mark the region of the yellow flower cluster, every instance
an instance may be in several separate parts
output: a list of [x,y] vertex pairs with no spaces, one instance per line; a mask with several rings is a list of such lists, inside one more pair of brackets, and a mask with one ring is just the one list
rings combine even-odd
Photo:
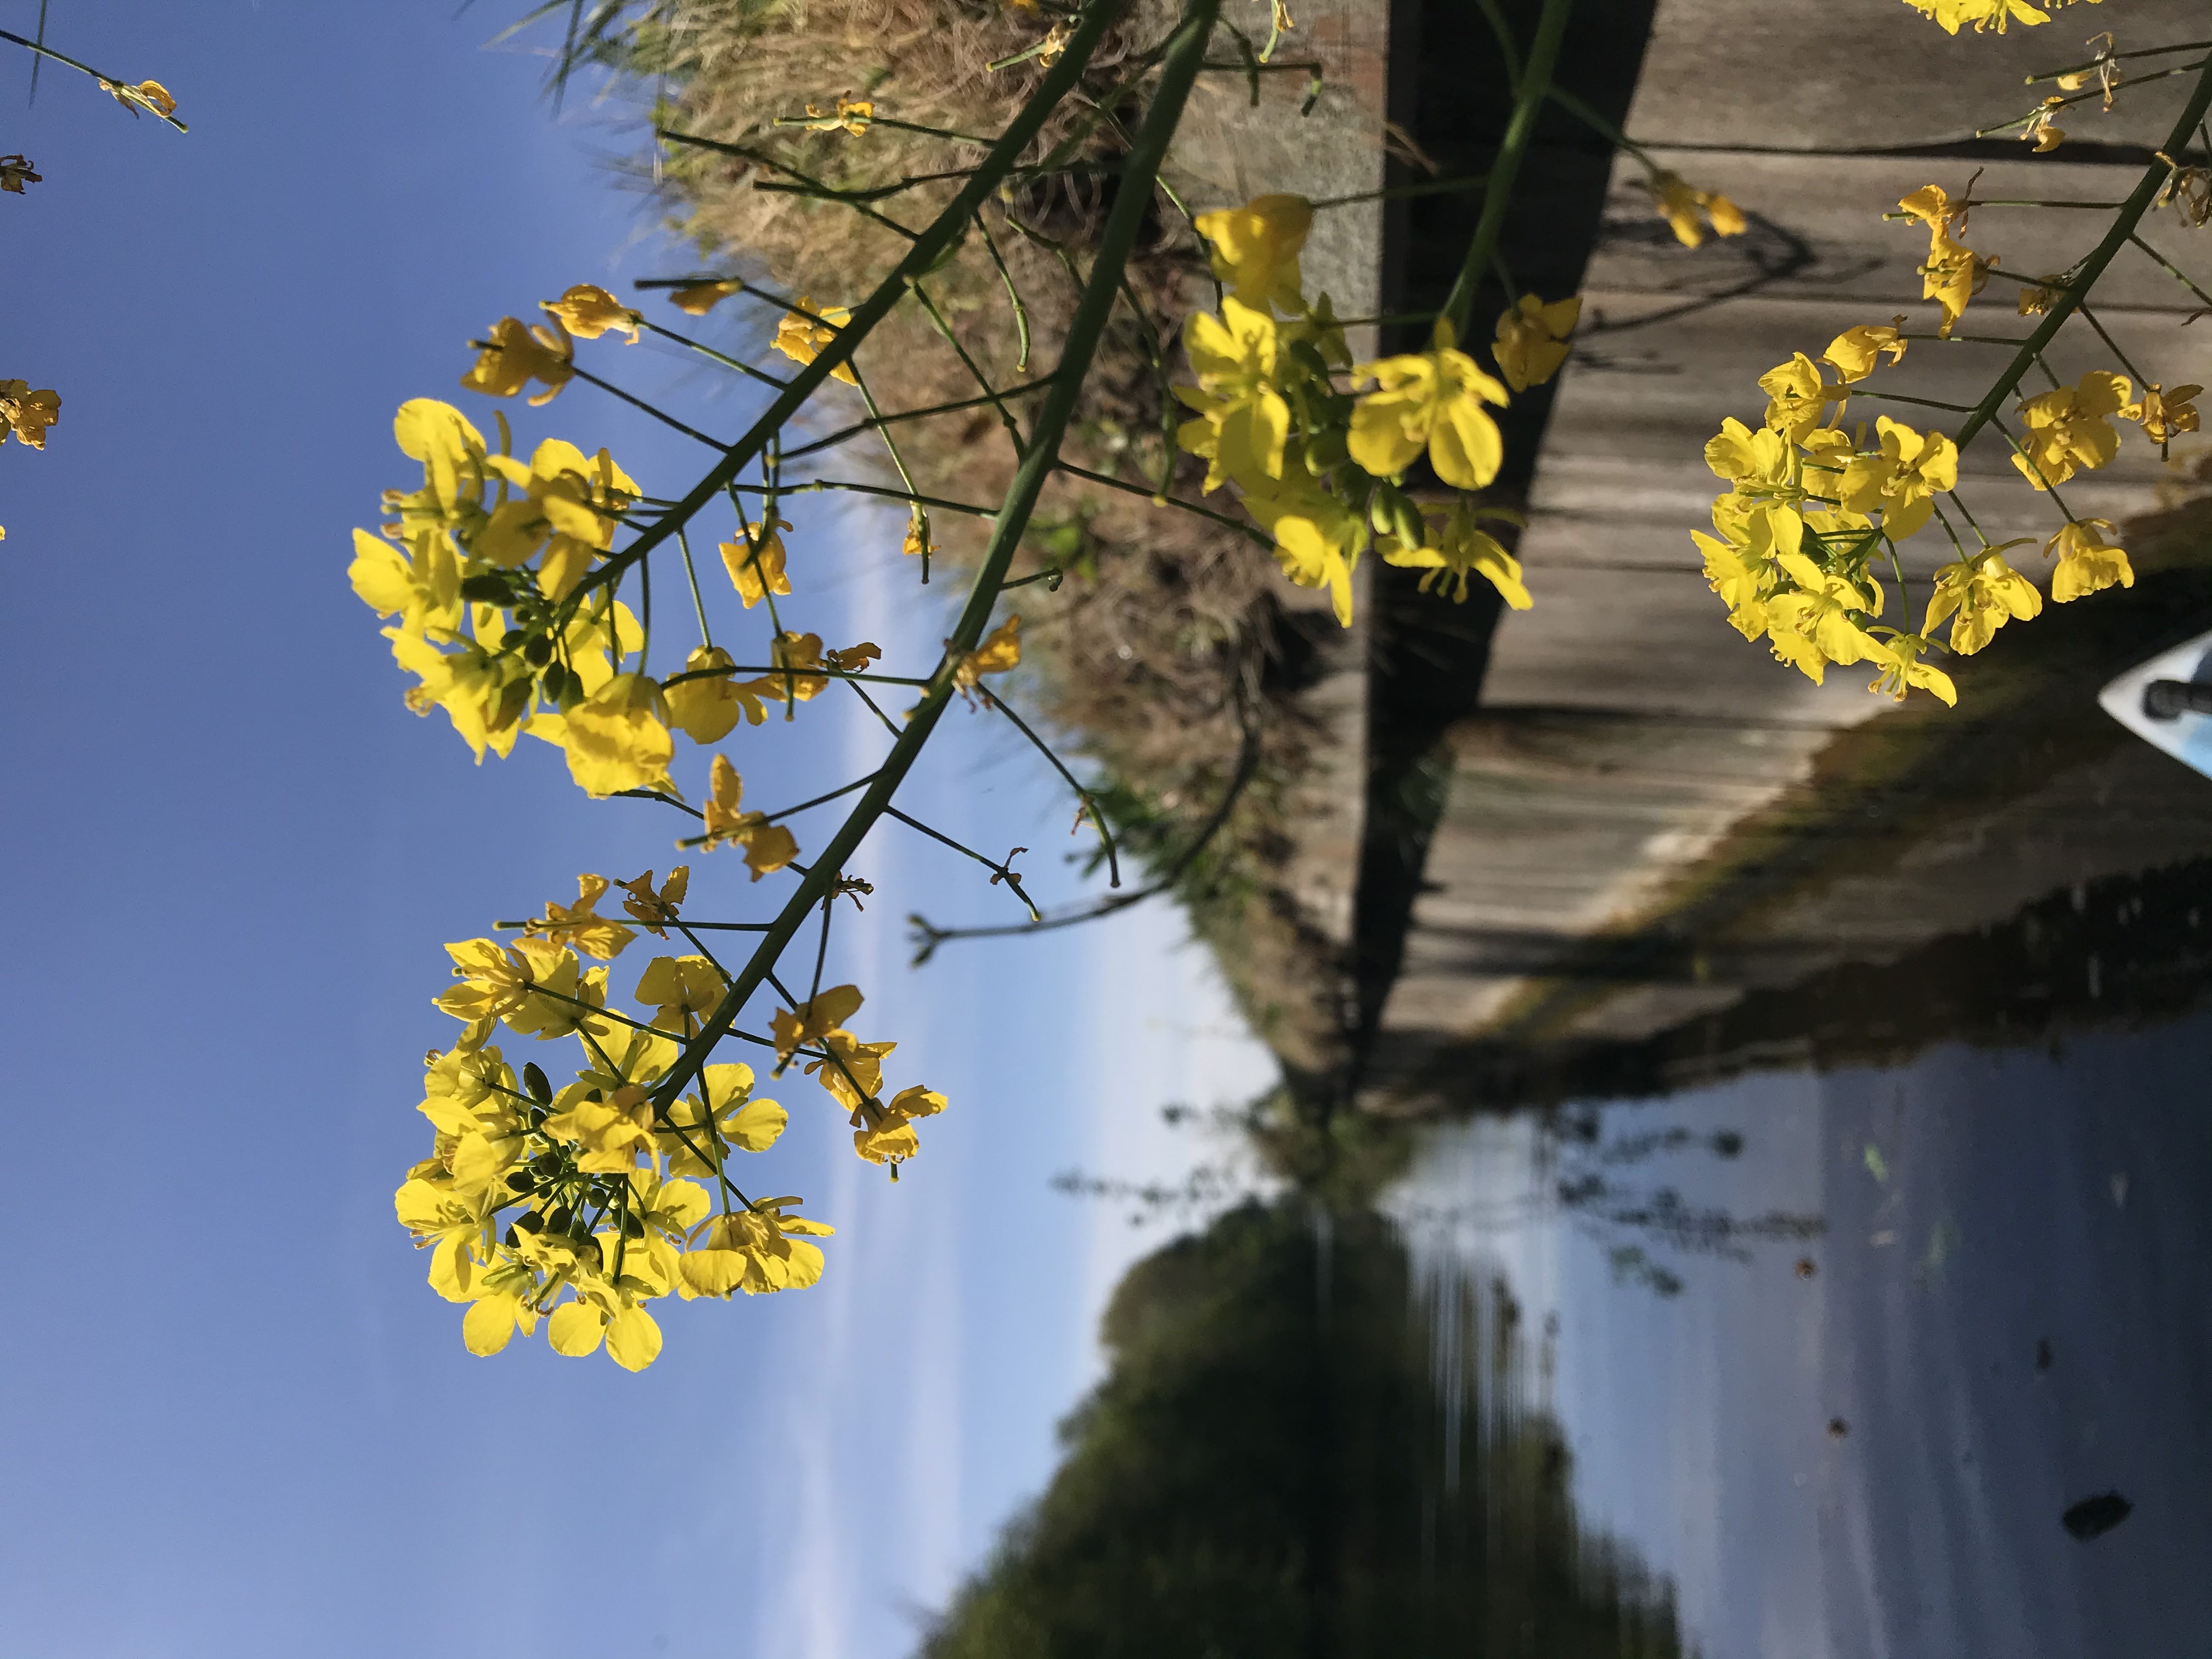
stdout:
[[0,379],[0,444],[12,433],[20,442],[33,449],[44,450],[47,430],[58,422],[60,396],[53,388],[34,390],[22,379]]
[[[784,632],[771,641],[769,672],[741,678],[728,653],[702,646],[665,685],[642,670],[643,632],[629,608],[600,588],[574,598],[640,496],[638,487],[604,449],[591,457],[559,439],[541,442],[526,464],[507,453],[506,422],[497,453],[457,409],[433,399],[415,399],[401,407],[393,428],[401,450],[424,469],[420,489],[386,491],[381,534],[357,529],[349,576],[357,596],[392,624],[382,629],[399,665],[416,678],[405,700],[418,714],[441,708],[480,762],[486,751],[506,757],[522,732],[562,748],[575,782],[595,798],[641,789],[682,797],[671,775],[677,732],[703,746],[719,742],[743,719],[759,726],[769,702],[794,706],[828,687],[828,672],[854,673],[881,653],[871,642],[825,653],[818,635]],[[723,550],[735,589],[746,602],[790,591],[781,538],[756,526]]]
[[[1709,467],[1732,487],[1712,505],[1715,535],[1693,531],[1709,580],[1739,631],[1820,682],[1828,664],[1875,663],[1875,690],[1900,697],[1916,685],[1954,703],[1953,682],[1923,659],[1936,626],[1949,619],[1948,649],[1962,656],[1979,652],[2008,621],[2039,616],[2044,596],[2002,556],[2019,542],[1983,545],[1940,568],[1918,635],[1877,624],[1885,603],[1878,559],[1903,580],[1894,544],[1923,530],[1958,481],[1958,449],[1942,433],[1923,432],[1884,416],[1849,433],[1838,423],[1852,386],[1907,350],[1897,323],[1853,327],[1829,343],[1819,364],[1800,353],[1760,378],[1770,401],[1759,430],[1731,417],[1705,450]],[[2016,446],[2014,464],[2040,490],[2111,460],[2119,441],[2109,416],[2138,420],[2158,432],[2185,429],[2193,386],[2129,403],[2130,381],[2106,371],[2091,371],[2077,383],[2023,399],[2019,410],[2027,434]],[[2069,519],[2044,545],[2055,560],[2051,597],[2061,604],[2135,579],[2124,550],[2106,539],[2109,520]]]
[[[672,1292],[684,1300],[805,1288],[819,1280],[824,1258],[811,1240],[833,1230],[795,1212],[796,1197],[748,1199],[735,1178],[736,1154],[768,1152],[788,1123],[784,1107],[754,1095],[755,1073],[743,1063],[696,1066],[691,1088],[663,1109],[651,1093],[697,1042],[731,982],[707,954],[654,957],[633,993],[649,1019],[608,1008],[608,968],[638,931],[596,908],[615,884],[586,873],[574,903],[550,902],[510,945],[484,937],[448,945],[456,983],[434,1000],[465,1028],[456,1044],[428,1058],[422,1109],[434,1127],[432,1156],[413,1167],[394,1196],[397,1218],[432,1255],[428,1283],[448,1300],[467,1304],[462,1334],[471,1352],[493,1354],[544,1319],[555,1351],[577,1357],[599,1349],[633,1371],[653,1363],[663,1339],[647,1304]],[[896,1044],[861,1042],[842,1024],[862,1004],[858,988],[842,985],[773,1018],[778,1073],[799,1058],[850,1116],[860,1157],[894,1166],[919,1152],[913,1121],[944,1110],[945,1097],[917,1085],[882,1100],[882,1060]],[[535,1063],[515,1070],[489,1040],[498,1025],[542,1042],[574,1036],[585,1052],[574,1080],[556,1091]],[[624,911],[648,933],[680,929],[690,871],[680,866],[657,888],[651,871],[620,885]]]
[[[1910,7],[1938,23],[1947,33],[1956,35],[1962,26],[1971,26],[1976,33],[1992,32],[2003,34],[2013,21],[2030,27],[2050,21],[2049,12],[2026,0],[1904,0]],[[2072,0],[2044,0],[2045,4],[2065,5]]]
[[1439,320],[1427,349],[1354,366],[1327,295],[1312,303],[1304,296],[1298,261],[1311,223],[1311,205],[1301,196],[1272,195],[1197,218],[1224,292],[1218,313],[1194,313],[1185,328],[1185,347],[1196,384],[1174,388],[1193,416],[1178,430],[1178,446],[1208,463],[1204,490],[1234,483],[1248,514],[1273,537],[1276,560],[1295,584],[1328,590],[1340,623],[1352,622],[1353,570],[1370,544],[1388,563],[1424,569],[1423,589],[1440,581],[1463,603],[1471,575],[1483,576],[1516,609],[1530,605],[1516,560],[1478,521],[1514,517],[1476,504],[1469,492],[1442,507],[1417,503],[1401,488],[1407,471],[1425,457],[1440,482],[1460,492],[1480,491],[1497,476],[1504,449],[1491,409],[1558,372],[1579,313],[1578,299],[1547,303],[1528,295],[1499,319],[1492,353],[1504,383],[1459,348],[1450,325]]
[[823,989],[793,1010],[778,1010],[770,1020],[780,1073],[812,1042],[815,1054],[804,1068],[849,1113],[856,1154],[868,1162],[890,1164],[895,1180],[898,1164],[916,1155],[920,1146],[913,1122],[943,1111],[946,1097],[921,1085],[908,1086],[886,1102],[881,1098],[883,1059],[897,1046],[894,1042],[862,1042],[843,1025],[863,1004],[862,994],[853,985]]
[[1766,639],[1775,655],[1820,684],[1828,665],[1872,662],[1878,671],[1875,688],[1900,697],[1916,685],[1951,703],[1956,693],[1948,676],[1923,660],[1927,639],[1878,623],[1886,596],[1872,566],[1876,557],[1929,523],[1933,496],[1956,483],[1957,453],[1948,438],[1881,417],[1871,443],[1863,424],[1855,434],[1830,423],[1850,395],[1842,388],[1866,377],[1881,356],[1895,360],[1906,348],[1893,326],[1870,325],[1847,331],[1822,356],[1840,378],[1829,384],[1821,367],[1801,353],[1760,379],[1770,400],[1762,426],[1755,431],[1731,416],[1705,447],[1706,463],[1731,489],[1712,503],[1713,535],[1693,532],[1710,585],[1728,607],[1730,623],[1748,640]]
[[[21,444],[43,452],[47,430],[59,421],[59,394],[52,389],[33,390],[24,380],[0,378],[0,445],[12,433]],[[5,538],[5,528],[0,528],[0,539]]]

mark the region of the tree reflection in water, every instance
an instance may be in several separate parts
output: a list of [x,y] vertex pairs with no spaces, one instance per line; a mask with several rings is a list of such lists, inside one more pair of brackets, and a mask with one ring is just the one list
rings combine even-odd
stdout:
[[[1407,1255],[1391,1223],[1366,1208],[1324,1210],[1303,1198],[1248,1201],[1141,1261],[1118,1287],[1104,1322],[1109,1375],[1063,1426],[1064,1459],[1050,1483],[925,1639],[927,1659],[1334,1656],[1409,1659],[1448,1654],[1655,1659],[1682,1651],[1670,1593],[1624,1551],[1580,1529],[1569,1494],[1569,1455],[1557,1424],[1519,1404],[1526,1355],[1510,1301],[1454,1314],[1490,1318],[1493,1340],[1466,1346],[1481,1358],[1440,1376],[1432,1307],[1412,1293]],[[1467,1404],[1481,1433],[1457,1430]]]

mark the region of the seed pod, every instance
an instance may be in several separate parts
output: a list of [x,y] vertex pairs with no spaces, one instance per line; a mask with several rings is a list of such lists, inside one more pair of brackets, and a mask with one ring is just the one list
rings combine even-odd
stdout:
[[1427,526],[1419,508],[1401,493],[1394,505],[1394,532],[1402,545],[1407,548],[1417,548],[1425,545],[1427,538]]
[[1401,491],[1386,481],[1377,481],[1368,500],[1368,515],[1371,527],[1377,534],[1395,534],[1400,506],[1405,500]]
[[1326,383],[1329,376],[1329,365],[1312,343],[1304,339],[1291,343],[1288,354],[1295,362],[1310,375]]
[[1309,468],[1317,476],[1346,462],[1348,457],[1348,450],[1345,434],[1340,428],[1332,425],[1322,427],[1310,434],[1305,441]]
[[502,690],[498,705],[487,726],[490,732],[504,731],[519,719],[532,699],[532,682],[526,678],[509,682]]

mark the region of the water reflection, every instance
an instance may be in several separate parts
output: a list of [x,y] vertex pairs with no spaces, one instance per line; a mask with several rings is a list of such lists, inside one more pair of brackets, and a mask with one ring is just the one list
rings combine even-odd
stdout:
[[1060,1471],[929,1640],[932,1656],[1059,1653],[1833,1656],[2190,1651],[2212,1616],[2212,1016],[2204,1012],[2212,860],[2072,884],[1884,963],[1850,963],[1664,1034],[1607,1073],[1610,1097],[1400,1125],[1273,1097],[1234,1121],[1245,1160],[1212,1166],[1186,1189],[1088,1191],[1182,1214],[1245,1185],[1266,1189],[1139,1265],[1109,1315],[1109,1376],[1068,1425]]
[[1139,1264],[1117,1291],[1106,1320],[1109,1375],[1065,1426],[1066,1456],[1048,1489],[957,1599],[924,1648],[935,1659],[1042,1656],[1413,1656],[1453,1653],[1656,1659],[1684,1651],[1668,1591],[1625,1547],[1582,1526],[1571,1496],[1571,1461],[1558,1424],[1528,1399],[1532,1364],[1517,1303],[1487,1280],[1417,1279],[1398,1230],[1374,1212],[1334,1212],[1297,1196],[1243,1205]]
[[[1621,1540],[1675,1586],[1684,1644],[1718,1659],[1789,1653],[1823,1656],[2195,1651],[2212,1613],[2212,1114],[2205,1111],[2212,1019],[2200,1015],[2142,1030],[2103,1030],[2007,1048],[1942,1043],[1899,1065],[1763,1070],[1663,1098],[1578,1110],[1563,1139],[1559,1117],[1532,1113],[1432,1128],[1389,1204],[1406,1221],[1418,1276],[1443,1285],[1506,1280],[1532,1320],[1557,1322],[1551,1402],[1572,1455],[1574,1498],[1583,1524]],[[1605,1145],[1646,1149],[1636,1178],[1662,1214],[1819,1218],[1824,1229],[1808,1239],[1710,1233],[1640,1235],[1664,1283],[1620,1272],[1620,1245],[1575,1203],[1574,1158]]]

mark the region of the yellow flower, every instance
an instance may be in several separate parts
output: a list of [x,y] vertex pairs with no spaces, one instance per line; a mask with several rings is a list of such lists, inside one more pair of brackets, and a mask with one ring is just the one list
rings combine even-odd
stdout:
[[1842,382],[1851,385],[1868,377],[1885,354],[1893,365],[1905,355],[1908,344],[1899,331],[1905,319],[1899,316],[1893,325],[1857,325],[1845,331],[1832,340],[1822,355],[1826,361],[1838,368]]
[[700,1084],[706,1104],[698,1095],[685,1094],[669,1109],[666,1129],[655,1139],[672,1173],[712,1175],[726,1164],[725,1150],[730,1147],[757,1154],[773,1146],[787,1126],[789,1115],[775,1100],[751,1098],[754,1076],[750,1066],[738,1063],[708,1065],[701,1069]]
[[23,194],[25,184],[42,182],[42,176],[34,171],[31,163],[24,155],[18,153],[0,157],[0,191]]
[[1721,431],[1705,444],[1703,455],[1714,474],[1732,483],[1737,494],[1765,497],[1795,499],[1802,495],[1800,480],[1801,462],[1795,448],[1783,434],[1768,427],[1754,431],[1734,416],[1724,419]]
[[1197,414],[1178,431],[1178,447],[1210,462],[1202,489],[1209,493],[1232,477],[1248,492],[1282,476],[1284,449],[1289,429],[1289,409],[1276,384],[1279,340],[1277,326],[1267,313],[1225,296],[1220,316],[1194,312],[1185,326],[1185,346],[1198,386],[1173,387],[1176,398]]
[[744,608],[750,610],[769,595],[787,596],[793,592],[787,573],[787,550],[780,532],[793,526],[780,518],[767,524],[755,523],[747,526],[747,538],[720,544],[720,550],[726,569]]
[[954,688],[964,693],[976,686],[982,674],[1008,672],[1019,665],[1021,655],[1019,635],[1021,617],[1015,613],[986,635],[975,649],[963,655],[953,668]]
[[1479,490],[1494,479],[1502,460],[1502,438],[1484,403],[1503,406],[1509,400],[1505,388],[1456,348],[1449,324],[1438,319],[1429,351],[1387,358],[1356,368],[1356,379],[1376,380],[1379,389],[1360,398],[1352,414],[1348,442],[1352,459],[1371,475],[1389,479],[1397,477],[1426,449],[1439,479],[1457,489]]
[[1777,553],[1775,564],[1794,586],[1781,588],[1765,600],[1771,641],[1778,653],[1819,684],[1822,678],[1821,666],[1795,645],[1808,645],[1828,662],[1846,665],[1879,656],[1881,643],[1855,618],[1861,614],[1878,614],[1882,605],[1879,587],[1862,587],[1842,574],[1824,570],[1802,551]]
[[2018,410],[2027,428],[2012,463],[2039,490],[2063,483],[2080,468],[2097,469],[2111,461],[2117,453],[2120,437],[2107,417],[2125,415],[2132,385],[2127,378],[2109,371],[2087,371],[2073,387],[2061,386],[2024,400]]
[[[831,343],[851,317],[848,308],[822,309],[815,306],[809,296],[801,296],[781,321],[773,343],[775,349],[802,365],[812,364],[822,349]],[[858,383],[849,363],[842,363],[831,371],[831,378],[853,386]]]
[[356,556],[349,568],[349,579],[356,595],[380,616],[399,615],[403,632],[419,635],[426,626],[458,627],[462,613],[459,562],[448,542],[428,532],[416,538],[410,550],[404,550],[357,528],[354,532]]
[[653,1112],[647,1090],[638,1085],[624,1085],[608,1096],[580,1085],[573,1085],[554,1098],[555,1109],[544,1120],[543,1131],[550,1139],[574,1147],[577,1169],[587,1173],[621,1173],[635,1170],[639,1157],[652,1151],[653,1141]]
[[1492,353],[1509,387],[1516,392],[1550,380],[1570,353],[1568,337],[1578,321],[1581,301],[1578,295],[1546,304],[1533,294],[1522,295],[1514,308],[1499,315]]
[[1644,183],[1661,216],[1667,220],[1680,244],[1692,247],[1701,246],[1707,225],[1722,238],[1742,234],[1748,223],[1740,208],[1724,195],[1694,189],[1672,171],[1653,172]]
[[562,716],[540,716],[531,725],[532,732],[558,742],[564,750],[573,778],[589,795],[600,799],[629,789],[656,789],[674,793],[666,771],[673,753],[672,741],[663,718],[668,712],[658,684],[647,675],[621,672]]
[[2113,586],[2132,587],[2136,577],[2127,555],[2119,545],[2107,542],[2100,532],[2112,533],[2115,527],[2108,520],[2093,519],[2066,523],[2045,544],[2045,556],[2058,558],[2052,575],[2051,594],[2054,602],[2065,603]]
[[2164,445],[2176,434],[2194,432],[2199,429],[2199,413],[2191,402],[2204,388],[2195,384],[2178,386],[2168,392],[2154,384],[2145,386],[2141,401],[2129,404],[2118,411],[2122,417],[2141,423],[2151,441]]
[[1919,269],[1923,276],[1923,298],[1936,300],[1945,313],[1936,332],[1947,339],[1973,295],[1982,290],[1994,260],[1985,259],[1954,240],[1949,227],[1966,224],[1966,210],[1961,204],[1954,203],[1939,185],[1929,184],[1900,199],[1899,205],[1905,214],[1921,220],[1930,231],[1929,258]]
[[1435,582],[1449,582],[1454,603],[1465,603],[1470,574],[1480,574],[1493,586],[1513,610],[1528,610],[1534,603],[1523,584],[1518,561],[1475,522],[1480,516],[1519,522],[1519,515],[1494,509],[1480,509],[1462,499],[1446,518],[1434,545],[1408,547],[1394,537],[1385,537],[1377,545],[1382,558],[1395,566],[1425,569],[1419,589],[1425,593]]
[[911,514],[901,549],[903,556],[926,556],[938,550],[937,544],[926,537],[926,520],[918,508]]
[[60,395],[52,388],[33,391],[25,380],[0,380],[0,442],[3,442],[9,430],[21,442],[34,449],[44,450],[46,431],[58,422]]
[[680,1294],[726,1297],[738,1290],[750,1295],[807,1287],[818,1281],[824,1264],[821,1250],[799,1236],[830,1236],[832,1227],[785,1211],[799,1201],[796,1197],[779,1197],[708,1221],[693,1245],[682,1257]]
[[526,934],[570,945],[586,954],[609,961],[619,954],[635,935],[626,926],[595,914],[596,904],[611,885],[607,877],[580,872],[577,878],[580,898],[573,907],[548,900],[544,915],[526,923]]
[[1804,524],[1797,511],[1785,505],[1754,501],[1733,494],[1717,498],[1711,510],[1717,537],[1693,530],[1692,538],[1702,554],[1709,586],[1729,608],[1730,623],[1747,640],[1756,640],[1767,631],[1770,622],[1763,600],[1780,582],[1780,572],[1774,562],[1778,553],[1799,550]]
[[1992,29],[2002,35],[2010,21],[2017,21],[2028,27],[2049,21],[2048,14],[2023,0],[1905,0],[1905,3],[1937,22],[1948,33],[1955,35],[1963,24],[1971,23],[1978,34]]
[[854,1151],[862,1159],[878,1164],[895,1164],[916,1156],[919,1139],[912,1125],[915,1120],[942,1112],[948,1103],[945,1097],[918,1085],[902,1091],[889,1102],[871,1101],[860,1103],[853,1111]]
[[464,1344],[471,1353],[484,1358],[502,1351],[518,1328],[526,1337],[532,1334],[541,1314],[522,1296],[513,1291],[493,1291],[472,1302],[463,1321]]
[[477,362],[460,382],[463,387],[494,397],[515,396],[534,380],[546,389],[528,400],[532,407],[541,406],[555,398],[573,375],[572,354],[565,337],[541,325],[526,325],[517,318],[505,317],[493,326],[490,341],[483,345]]
[[811,102],[805,106],[806,119],[801,125],[803,130],[818,131],[843,131],[854,136],[862,135],[874,117],[874,106],[870,100],[849,100],[842,94],[837,100],[834,113],[826,112]]
[[751,684],[768,697],[784,702],[788,710],[797,702],[811,700],[829,687],[830,678],[819,672],[825,664],[820,635],[786,630],[770,641],[771,672]]
[[102,77],[95,77],[100,86],[116,98],[118,103],[134,113],[142,108],[165,118],[173,118],[176,105],[174,97],[158,82],[147,80],[135,85],[111,82]]
[[771,689],[767,680],[736,681],[732,657],[720,647],[700,647],[688,655],[684,672],[690,674],[726,670],[710,678],[677,680],[663,687],[672,722],[696,744],[708,744],[719,741],[734,727],[741,713],[751,726],[763,724],[766,718],[762,695]]
[[517,1032],[545,1040],[582,1029],[598,1035],[605,1030],[604,1023],[591,1018],[593,1010],[604,1006],[605,970],[600,968],[584,974],[575,953],[545,939],[525,937],[508,947],[483,938],[447,945],[455,977],[463,981],[433,1000],[442,1012],[472,1025],[499,1018]]
[[796,860],[799,849],[787,827],[769,823],[763,812],[741,811],[742,777],[723,756],[717,754],[710,765],[710,793],[704,808],[704,847],[708,851],[733,842],[745,847],[745,860],[754,880],[787,866]]
[[709,280],[672,289],[668,296],[672,303],[689,315],[703,317],[724,299],[744,289],[744,283],[737,280]]
[[390,489],[382,493],[383,507],[391,519],[380,527],[387,539],[412,548],[425,533],[434,536],[443,546],[454,552],[472,545],[488,518],[483,504],[489,475],[486,447],[481,434],[453,406],[434,399],[416,398],[401,404],[392,422],[395,440],[402,452],[423,467],[423,487],[413,492]]
[[550,598],[564,598],[609,547],[622,515],[637,499],[641,489],[603,448],[589,459],[572,443],[550,439],[538,446],[527,466],[507,455],[486,455],[482,465],[523,493],[508,495],[493,509],[470,550],[477,556],[504,569],[520,567],[544,550],[538,574],[539,586]]
[[719,1005],[727,988],[719,969],[705,956],[689,955],[679,957],[657,957],[650,962],[636,985],[635,1000],[657,1009],[651,1023],[656,1030],[686,1037],[695,1036]]
[[577,1299],[556,1308],[548,1322],[548,1344],[565,1357],[584,1357],[596,1351],[604,1339],[609,1357],[627,1370],[642,1370],[658,1357],[663,1340],[659,1327],[641,1303],[669,1287],[653,1267],[651,1250],[633,1245],[625,1252],[614,1235],[600,1235],[602,1259],[611,1261],[619,1252],[628,1257],[622,1279],[611,1285],[586,1279],[575,1284]]
[[1791,442],[1803,444],[1827,419],[1827,408],[1831,402],[1838,405],[1838,416],[1849,395],[1827,388],[1818,365],[1800,351],[1790,361],[1760,376],[1758,384],[1770,397],[1764,424],[1784,434]]
[[394,1193],[395,1218],[415,1237],[416,1247],[434,1249],[428,1282],[448,1301],[471,1300],[481,1273],[492,1259],[490,1232],[494,1201],[487,1193],[467,1199],[420,1178],[410,1178]]
[[[531,695],[527,666],[519,657],[496,658],[475,642],[447,628],[429,624],[420,630],[398,626],[380,630],[392,643],[394,659],[404,671],[416,674],[419,683],[404,692],[404,702],[415,714],[426,716],[434,707],[445,709],[456,732],[469,744],[479,764],[487,750],[503,757],[510,752],[522,728],[520,717]],[[433,638],[457,647],[441,652]]]
[[1918,635],[1898,635],[1883,644],[1872,659],[1880,665],[1880,672],[1869,688],[1870,693],[1888,695],[1901,703],[1911,688],[1925,689],[1949,706],[1956,706],[1957,691],[1948,675],[1920,659],[1930,642]]
[[644,925],[657,938],[665,939],[665,925],[678,919],[678,908],[688,892],[689,866],[678,866],[672,869],[667,880],[656,890],[651,870],[619,885],[626,895],[622,903],[626,913]]
[[2065,131],[2057,125],[2054,118],[2056,109],[2067,101],[2057,94],[2046,98],[2033,114],[2021,135],[2021,141],[2032,143],[2037,154],[2045,154],[2058,149],[2067,136]]
[[605,289],[592,283],[572,284],[557,301],[541,302],[541,308],[553,315],[566,334],[582,339],[595,339],[610,331],[623,331],[629,343],[636,343],[643,320],[641,313],[625,306]]
[[1289,316],[1305,311],[1298,259],[1311,224],[1312,209],[1305,198],[1290,193],[1257,196],[1240,208],[1220,210],[1198,216],[1194,222],[1199,233],[1212,243],[1212,270],[1240,303],[1264,310],[1270,307]]
[[788,1063],[803,1043],[818,1041],[830,1031],[842,1026],[863,1004],[865,999],[855,985],[847,984],[822,989],[795,1010],[776,1010],[770,1018],[770,1031],[775,1043],[779,1071]]
[[1244,503],[1247,512],[1274,538],[1273,556],[1286,576],[1297,586],[1328,589],[1339,625],[1350,627],[1353,613],[1352,575],[1367,538],[1365,521],[1296,467],[1264,491],[1248,493]]
[[861,1043],[851,1031],[838,1028],[825,1032],[819,1040],[825,1057],[809,1061],[804,1069],[809,1075],[817,1076],[823,1087],[848,1109],[856,1109],[878,1095],[882,1087],[881,1060],[898,1045],[894,1042]]
[[1844,469],[1839,495],[1844,509],[1859,514],[1882,507],[1884,532],[1895,540],[1917,533],[1933,516],[1932,495],[1954,489],[1958,474],[1958,453],[1952,441],[1940,433],[1923,434],[1883,416],[1877,420],[1881,450],[1872,456],[1853,456]]
[[1951,649],[1959,655],[1972,655],[1988,644],[1996,630],[2011,619],[2033,619],[2042,609],[2042,597],[2033,585],[2008,565],[2000,549],[1991,548],[1939,568],[1921,634],[1929,635],[1941,621],[1956,612],[1949,639]]

